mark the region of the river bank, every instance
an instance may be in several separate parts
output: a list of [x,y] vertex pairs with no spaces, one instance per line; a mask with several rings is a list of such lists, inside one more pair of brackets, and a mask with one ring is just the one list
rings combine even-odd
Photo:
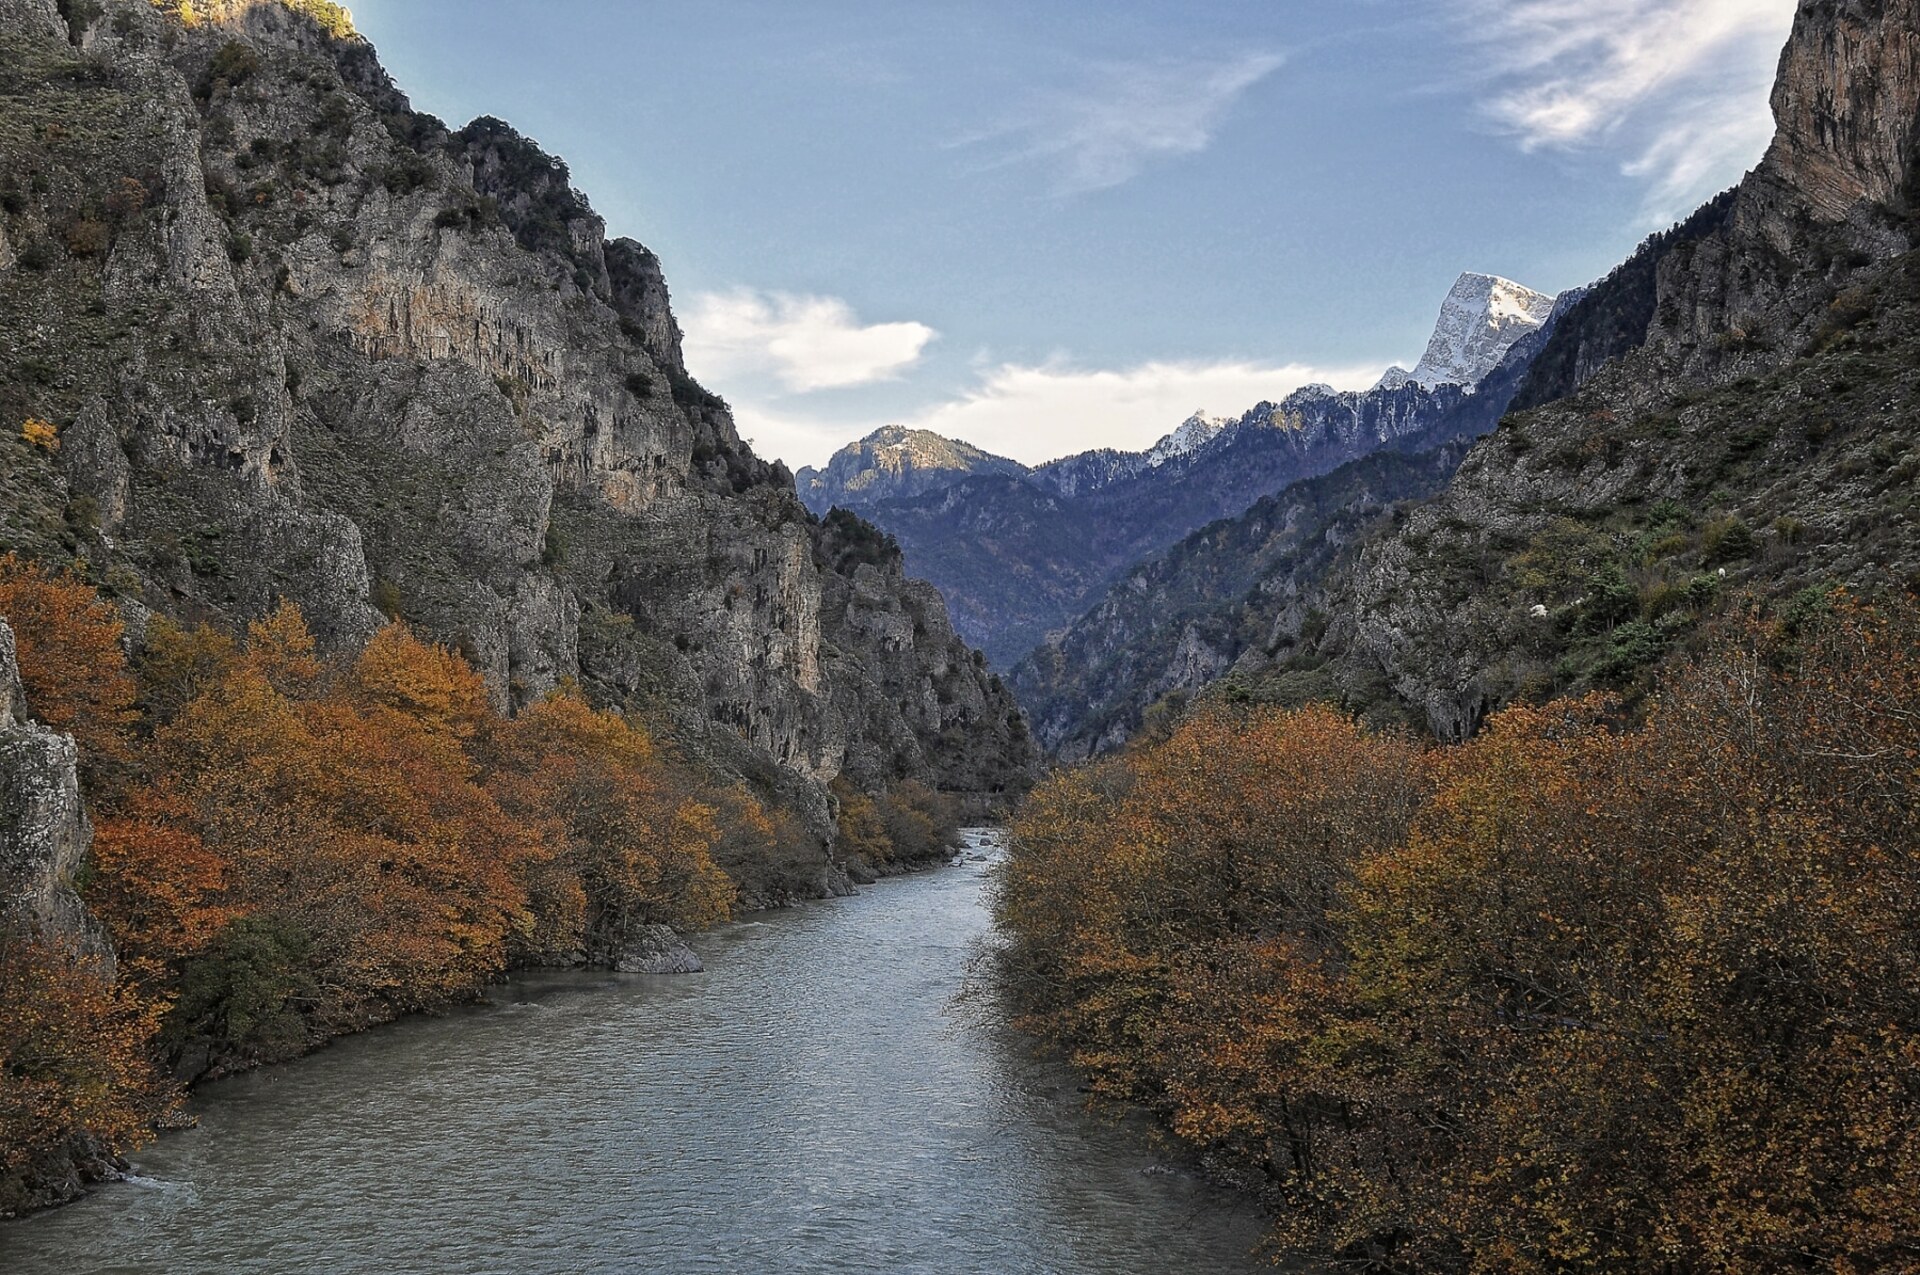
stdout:
[[1060,1272],[1252,1271],[1262,1223],[1250,1208],[1156,1156],[1141,1125],[1090,1119],[1074,1078],[964,1001],[968,969],[989,933],[981,896],[989,863],[965,860],[957,867],[883,881],[857,896],[748,918],[692,938],[708,973],[669,977],[585,971],[516,976],[488,1003],[345,1038],[312,1057],[206,1085],[191,1102],[201,1124],[132,1156],[133,1177],[72,1206],[0,1227],[0,1264],[19,1275],[85,1270],[362,1271],[949,1271],[958,1269]]

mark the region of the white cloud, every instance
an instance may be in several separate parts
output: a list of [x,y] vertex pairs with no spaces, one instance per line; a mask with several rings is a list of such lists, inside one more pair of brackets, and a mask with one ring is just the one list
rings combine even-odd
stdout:
[[1043,365],[1001,364],[981,370],[974,385],[958,396],[915,413],[862,422],[783,412],[777,406],[749,401],[735,404],[736,420],[761,455],[783,457],[790,465],[821,464],[835,449],[887,422],[934,431],[1031,464],[1102,446],[1141,451],[1199,409],[1218,415],[1239,415],[1264,399],[1276,401],[1303,385],[1320,380],[1344,388],[1363,388],[1379,377],[1380,367],[1331,370],[1240,361],[1155,361],[1123,369],[1081,369],[1057,360]]
[[1767,95],[1795,8],[1793,0],[1476,0],[1464,0],[1465,16],[1493,63],[1485,110],[1527,150],[1602,145],[1626,150],[1623,172],[1649,182],[1648,216],[1675,216],[1733,181],[1758,158],[1773,130]]
[[799,393],[891,380],[919,360],[926,345],[938,334],[918,321],[862,324],[848,304],[837,298],[740,289],[696,295],[686,314],[684,343],[687,362],[697,376],[724,384],[731,378],[770,377],[788,391]]
[[1251,52],[1222,61],[1180,61],[1105,63],[1090,68],[1078,90],[1043,94],[1027,103],[1019,120],[963,140],[962,145],[984,145],[993,155],[991,166],[1025,163],[1043,164],[1054,172],[1054,194],[1067,196],[1116,187],[1138,176],[1152,161],[1204,152],[1240,96],[1283,64],[1281,55]]

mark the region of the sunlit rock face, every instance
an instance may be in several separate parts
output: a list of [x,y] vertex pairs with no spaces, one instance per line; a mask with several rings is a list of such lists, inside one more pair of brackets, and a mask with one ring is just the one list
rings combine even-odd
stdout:
[[1466,272],[1456,282],[1446,298],[1426,351],[1412,372],[1401,374],[1400,383],[1410,381],[1431,387],[1445,383],[1473,387],[1493,371],[1514,344],[1543,325],[1552,312],[1556,299],[1500,277]]
[[[1018,790],[1033,761],[1013,704],[941,623],[923,623],[904,649],[880,649],[832,608],[845,589],[823,527],[797,499],[788,472],[751,454],[723,401],[687,376],[661,263],[637,242],[611,238],[558,159],[490,117],[455,131],[412,108],[332,7],[300,0],[194,5],[194,21],[144,0],[73,7],[71,25],[50,2],[0,0],[0,36],[22,108],[64,141],[35,152],[49,188],[5,222],[10,253],[26,238],[52,248],[45,270],[0,269],[0,303],[22,316],[0,359],[59,372],[29,405],[72,430],[42,486],[55,512],[27,549],[87,557],[133,609],[241,621],[294,599],[325,643],[350,648],[394,615],[472,658],[503,708],[525,704],[571,678],[603,702],[652,707],[701,737],[712,758],[802,808],[824,841],[831,823],[823,784],[850,767],[869,785],[910,775],[950,787],[941,736],[975,737],[980,753],[961,768],[989,789]],[[98,251],[64,251],[76,219],[103,217]],[[917,606],[896,560],[875,565],[899,607]],[[63,529],[57,510],[83,497],[84,516]]]

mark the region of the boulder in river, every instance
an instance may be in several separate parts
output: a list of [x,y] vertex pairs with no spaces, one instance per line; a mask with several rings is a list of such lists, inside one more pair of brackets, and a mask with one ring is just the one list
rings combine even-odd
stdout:
[[703,973],[704,966],[697,954],[673,929],[663,924],[652,924],[641,927],[614,965],[619,972],[655,974]]

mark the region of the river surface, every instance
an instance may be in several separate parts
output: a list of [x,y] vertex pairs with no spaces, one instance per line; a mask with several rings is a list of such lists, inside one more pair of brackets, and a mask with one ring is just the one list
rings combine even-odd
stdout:
[[[334,1272],[533,1275],[626,1272],[982,1272],[991,1275],[1167,1275],[1265,1270],[1251,1255],[1262,1228],[1253,1211],[1163,1160],[1142,1127],[1090,1117],[1071,1076],[1032,1055],[966,987],[989,928],[983,894],[988,863],[972,858],[956,867],[878,884],[857,896],[768,915],[694,938],[709,972],[683,976],[569,974],[517,979],[497,989],[490,1005],[400,1023],[341,1041],[309,1058],[204,1087],[193,1100],[199,1127],[165,1137],[133,1157],[134,1176],[69,1207],[0,1226],[0,1269],[11,1275],[106,1275],[111,1272]],[[991,833],[969,833],[971,849],[992,854]]]

